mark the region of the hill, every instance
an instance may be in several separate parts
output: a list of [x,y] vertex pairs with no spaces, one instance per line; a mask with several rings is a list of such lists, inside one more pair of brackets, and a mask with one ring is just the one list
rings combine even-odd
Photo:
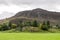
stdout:
[[15,22],[16,22],[20,20],[24,21],[27,20],[31,20],[29,21],[34,20],[36,20],[41,22],[44,21],[48,20],[52,23],[50,24],[60,24],[60,12],[53,12],[45,10],[40,8],[35,8],[37,9],[23,11],[21,12],[15,13],[17,14],[9,19],[13,19],[10,21]]
[[20,21],[20,20],[23,21],[27,21],[30,20],[28,21],[36,20],[40,22],[47,21],[48,19],[51,23],[52,24],[60,24],[60,12],[54,12],[45,10],[40,8],[35,8],[37,9],[23,11],[16,13],[16,15],[12,17],[7,19],[8,20],[13,23],[16,23]]

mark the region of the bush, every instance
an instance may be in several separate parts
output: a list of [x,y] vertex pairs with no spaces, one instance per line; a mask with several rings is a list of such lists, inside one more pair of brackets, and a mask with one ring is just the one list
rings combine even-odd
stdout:
[[17,25],[16,24],[12,24],[12,27],[13,29],[17,27]]

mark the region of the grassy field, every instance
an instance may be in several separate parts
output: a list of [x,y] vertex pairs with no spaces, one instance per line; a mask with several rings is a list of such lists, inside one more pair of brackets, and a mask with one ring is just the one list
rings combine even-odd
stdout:
[[60,40],[60,34],[58,33],[0,33],[0,40]]

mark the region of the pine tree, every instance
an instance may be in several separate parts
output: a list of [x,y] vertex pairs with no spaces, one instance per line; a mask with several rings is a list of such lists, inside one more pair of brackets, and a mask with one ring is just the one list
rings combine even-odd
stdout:
[[47,21],[46,24],[47,27],[50,28],[50,21]]
[[33,25],[31,26],[35,27],[38,27],[39,25],[37,21],[35,21],[37,20],[33,21]]
[[8,25],[10,28],[11,29],[12,28],[12,24],[13,23],[9,22]]

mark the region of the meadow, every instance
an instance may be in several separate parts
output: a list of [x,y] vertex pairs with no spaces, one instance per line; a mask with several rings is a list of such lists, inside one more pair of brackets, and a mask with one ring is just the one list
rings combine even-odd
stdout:
[[60,40],[60,33],[0,33],[0,40]]

